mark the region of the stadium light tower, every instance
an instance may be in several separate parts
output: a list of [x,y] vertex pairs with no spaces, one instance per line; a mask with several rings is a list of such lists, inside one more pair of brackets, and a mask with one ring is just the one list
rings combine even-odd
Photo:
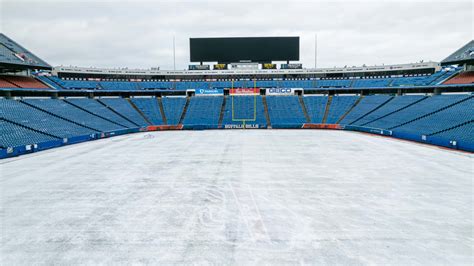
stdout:
[[175,37],[173,34],[173,70],[176,70],[175,50]]
[[314,65],[315,70],[317,67],[317,34],[315,34],[315,52]]

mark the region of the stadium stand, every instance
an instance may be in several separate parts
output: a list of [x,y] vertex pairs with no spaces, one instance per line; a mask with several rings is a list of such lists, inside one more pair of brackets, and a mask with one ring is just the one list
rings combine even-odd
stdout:
[[49,89],[49,87],[37,80],[31,77],[23,76],[13,76],[3,75],[1,76],[0,77],[0,88],[23,88],[44,89]]
[[350,87],[352,80],[346,79],[341,79],[339,80],[317,80],[316,83],[316,87]]
[[353,86],[351,87],[388,87],[393,80],[394,79],[386,78],[384,79],[355,79],[351,85]]
[[351,124],[357,121],[383,105],[392,99],[392,97],[387,95],[371,95],[363,98],[351,111],[351,112],[340,121],[340,124]]
[[263,88],[301,88],[305,89],[318,88],[381,88],[416,86],[422,86],[435,85],[439,84],[458,72],[461,68],[452,67],[440,69],[432,75],[423,75],[399,77],[374,78],[370,77],[362,78],[319,79],[315,80],[284,79],[272,80],[237,80],[233,82],[229,81],[145,81],[138,82],[134,81],[104,81],[80,80],[62,79],[56,76],[47,76],[39,78],[47,83],[54,86],[58,89],[65,89],[76,90],[80,89],[112,91],[132,91],[155,90],[172,90],[183,91],[192,89],[197,90],[201,89],[241,87],[246,88],[256,87]]
[[145,90],[162,89],[169,89],[174,87],[172,82],[166,81],[162,81],[164,82],[139,82],[138,87],[141,89]]
[[2,137],[0,140],[0,149],[6,149],[9,147],[13,147],[29,145],[36,143],[58,140],[57,138],[37,132],[21,126],[6,121],[0,118],[0,133]]
[[329,110],[326,121],[327,124],[334,124],[338,122],[341,117],[345,114],[352,108],[359,98],[359,96],[334,96],[330,105]]
[[26,99],[22,101],[48,113],[54,114],[65,119],[69,120],[89,128],[93,129],[98,132],[111,132],[125,129],[125,127],[119,125],[92,114],[76,107],[62,100],[58,99]]
[[[390,114],[382,118],[366,124],[364,125],[367,127],[385,129],[390,130],[432,113],[449,106],[455,104],[472,96],[465,94],[456,94],[454,95],[437,95],[428,97],[421,101],[416,104],[409,106],[399,111]],[[467,112],[469,110],[464,110]]]
[[138,90],[139,88],[137,84],[137,82],[114,82],[110,81],[108,82],[100,82],[99,85],[103,90],[114,90],[129,91]]
[[[434,62],[384,66],[343,68],[314,70],[304,69],[293,72],[283,69],[253,74],[205,72],[158,71],[152,69],[133,74],[135,70],[130,71],[68,67],[52,69],[48,64],[4,35],[0,34],[0,91],[1,95],[0,102],[0,157],[6,157],[42,149],[121,134],[152,130],[226,128],[241,128],[243,118],[248,127],[271,128],[329,128],[360,131],[384,135],[465,150],[474,151],[474,106],[473,85],[474,41],[470,42],[438,64]],[[251,96],[227,96],[230,88],[255,88],[260,90],[261,95]],[[197,90],[223,88],[218,96],[202,96]],[[275,95],[275,91],[264,88],[292,88],[291,95]]]
[[[0,99],[0,108],[2,117],[7,120],[41,133],[52,135],[58,138],[69,138],[79,136],[94,134],[96,131],[57,117],[48,113],[35,108],[16,100]],[[36,102],[37,100],[30,100]],[[33,142],[28,144],[35,143]]]
[[135,124],[103,105],[98,101],[94,99],[84,98],[68,98],[64,100],[75,106],[93,114],[107,120],[127,128],[136,128],[138,125]]
[[304,103],[305,105],[311,120],[311,123],[322,123],[325,111],[326,106],[328,101],[328,97],[326,96],[307,96],[302,99],[304,99]]
[[[397,133],[403,133],[417,135],[430,135],[465,123],[474,120],[474,112],[466,112],[466,110],[474,110],[474,100],[472,96],[465,98],[467,99],[451,106],[448,106],[432,113],[421,117],[417,119],[392,128],[393,131]],[[470,137],[474,138],[474,136]]]
[[[474,96],[469,94],[447,94],[434,96],[416,95],[392,96],[385,95],[353,96],[332,96],[326,123],[335,123],[343,117],[341,124],[349,123],[358,127],[388,130],[396,137],[419,141],[423,141],[451,147],[453,142],[463,149],[472,150],[474,146],[473,126],[474,118]],[[70,139],[82,136],[91,136],[103,132],[112,132],[134,127],[147,125],[145,120],[125,98],[112,98],[90,99],[86,98],[50,99],[27,98],[22,100],[0,99],[0,108],[2,131],[2,149],[17,145],[27,145],[56,140]],[[191,98],[183,123],[188,128],[217,128],[224,97],[220,96],[197,96]],[[306,121],[297,96],[266,96],[269,116],[274,128],[299,128]],[[234,96],[234,118],[251,118],[256,105],[256,121],[247,121],[247,124],[257,124],[261,127],[266,127],[266,121],[262,96]],[[321,123],[324,111],[329,103],[327,96],[307,96],[302,98],[309,112],[312,123]],[[163,97],[163,110],[171,124],[177,124],[183,112],[186,97]],[[163,124],[157,98],[132,98],[133,102],[158,125]],[[242,125],[242,121],[232,121],[232,100],[228,99],[224,109],[223,125]]]
[[212,128],[218,128],[219,116],[223,101],[223,97],[217,96],[197,96],[191,98],[183,124],[187,126],[195,127]]
[[18,88],[18,86],[9,82],[6,80],[4,80],[0,75],[0,88]]
[[469,72],[464,72],[457,75],[443,83],[443,84],[447,85],[456,84],[469,84],[474,83],[474,71],[467,71]]
[[353,123],[355,125],[363,126],[369,123],[386,116],[390,114],[400,110],[420,101],[427,97],[423,95],[406,95],[404,96],[399,96],[395,97],[384,105],[379,108],[380,109],[375,110],[363,118]]
[[157,98],[153,97],[148,97],[146,98],[132,98],[131,100],[134,105],[140,110],[153,125],[163,125],[163,118],[162,118],[160,109],[158,103]]
[[229,125],[242,125],[244,120],[247,125],[254,125],[263,128],[267,126],[266,121],[262,99],[262,96],[258,95],[254,96],[230,96],[227,101],[224,112],[223,121],[224,128]]
[[451,143],[453,141],[458,141],[465,144],[469,145],[473,148],[472,151],[474,151],[474,120],[470,120],[472,121],[466,122],[466,123],[456,127],[454,127],[450,129],[443,130],[439,132],[431,134],[430,137],[437,139],[443,140]]
[[184,107],[186,103],[186,98],[184,97],[163,97],[162,100],[164,112],[167,119],[167,123],[170,125],[177,125],[181,116],[183,112]]
[[[98,89],[98,82],[96,81],[71,80],[64,80],[58,77],[54,76],[43,76],[42,79],[49,84],[54,84],[58,86],[54,87],[57,89],[69,89],[73,90],[78,89],[86,89],[93,90]],[[48,82],[47,80],[51,81],[51,83]]]
[[136,125],[140,126],[141,127],[147,126],[148,124],[144,118],[134,109],[126,99],[120,98],[101,98],[97,101],[99,101],[106,106],[111,109],[118,113]]
[[267,101],[269,114],[271,122],[273,128],[291,127],[301,127],[306,121],[303,111],[299,102],[298,96],[266,96]]

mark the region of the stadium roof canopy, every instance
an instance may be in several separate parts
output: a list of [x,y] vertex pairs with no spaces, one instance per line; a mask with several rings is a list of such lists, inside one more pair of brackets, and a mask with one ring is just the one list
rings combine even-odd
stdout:
[[442,65],[455,64],[462,64],[466,63],[469,64],[473,64],[474,62],[474,40],[472,40],[442,61],[441,62]]
[[0,33],[0,71],[15,71],[29,69],[53,69],[50,65],[32,53],[28,50],[17,43],[2,33]]

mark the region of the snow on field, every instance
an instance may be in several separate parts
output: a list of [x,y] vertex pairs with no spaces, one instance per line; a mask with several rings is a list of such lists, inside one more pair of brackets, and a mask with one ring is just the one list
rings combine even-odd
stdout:
[[350,132],[307,130],[214,130],[141,133],[79,144],[0,161],[0,207],[1,237],[0,264],[95,264],[156,263],[217,264],[398,264],[453,265],[472,264],[473,258],[473,155],[423,145]]

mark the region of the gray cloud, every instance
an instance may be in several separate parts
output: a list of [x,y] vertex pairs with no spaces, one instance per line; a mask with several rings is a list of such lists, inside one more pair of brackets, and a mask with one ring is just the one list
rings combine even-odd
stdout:
[[64,1],[22,1],[0,0],[0,30],[27,47],[53,65],[67,65],[109,67],[134,67],[145,68],[157,66],[167,69],[173,68],[172,40],[175,35],[177,69],[185,69],[189,59],[189,37],[230,36],[301,36],[301,62],[307,67],[314,66],[314,34],[318,33],[318,67],[405,63],[423,60],[439,61],[472,38],[472,22],[473,6],[470,1],[443,2],[373,1],[364,2],[274,1],[253,2],[211,1],[174,2],[166,1],[153,2],[149,1],[102,2],[86,1],[76,2]]

